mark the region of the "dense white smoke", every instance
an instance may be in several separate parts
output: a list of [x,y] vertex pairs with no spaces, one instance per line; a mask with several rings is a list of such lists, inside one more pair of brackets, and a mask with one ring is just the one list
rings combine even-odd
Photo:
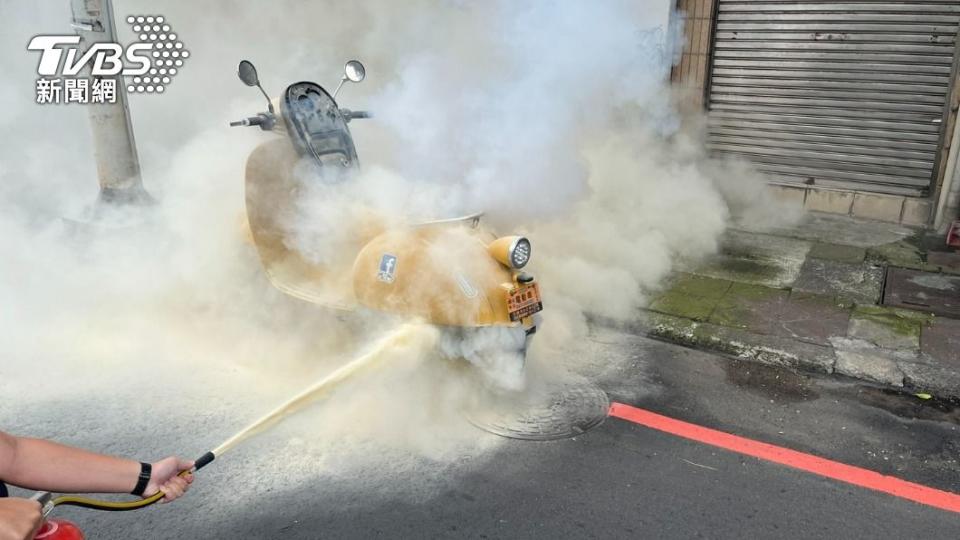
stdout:
[[[352,184],[323,187],[304,199],[293,221],[298,247],[317,261],[351,243],[355,223],[371,213],[388,223],[443,218],[484,210],[502,233],[521,232],[532,238],[534,254],[530,269],[541,281],[547,307],[534,355],[548,355],[584,332],[587,313],[629,320],[679,260],[692,260],[714,251],[733,209],[749,219],[766,220],[774,216],[760,180],[745,167],[708,160],[696,130],[680,130],[666,79],[677,52],[679,17],[670,18],[670,1],[534,2],[389,1],[371,2],[187,2],[114,1],[116,15],[161,13],[179,34],[192,55],[163,95],[131,96],[131,108],[146,188],[160,200],[140,227],[76,230],[59,217],[79,217],[97,195],[95,169],[84,107],[34,104],[37,56],[25,49],[32,34],[70,33],[66,0],[29,3],[1,0],[0,17],[8,28],[0,37],[0,101],[6,105],[0,123],[4,144],[0,146],[0,339],[6,346],[0,369],[0,388],[9,395],[32,396],[25,388],[43,374],[50,388],[91,399],[148,373],[168,383],[185,371],[193,377],[184,390],[216,400],[227,391],[219,377],[239,370],[260,387],[289,388],[342,362],[356,334],[368,330],[331,313],[288,299],[270,287],[244,234],[243,168],[247,154],[268,136],[255,129],[226,127],[228,122],[266,109],[260,94],[236,81],[236,63],[244,57],[256,63],[266,89],[274,96],[293,81],[314,80],[331,89],[348,57],[365,61],[368,79],[343,88],[341,106],[372,111],[377,118],[351,123],[364,170]],[[390,382],[368,387],[393,390],[400,407],[365,424],[418,447],[429,446],[403,428],[403,420],[452,425],[442,403],[464,384],[458,373],[405,375],[406,393]],[[368,395],[358,390],[346,408],[359,411]],[[249,391],[257,407],[276,395]],[[88,377],[80,384],[64,384],[80,373]]]

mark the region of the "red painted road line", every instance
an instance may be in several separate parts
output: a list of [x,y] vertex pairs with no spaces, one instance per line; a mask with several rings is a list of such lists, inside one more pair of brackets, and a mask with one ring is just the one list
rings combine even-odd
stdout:
[[960,513],[960,495],[932,488],[842,463],[693,424],[620,403],[611,403],[609,415],[650,428],[702,443],[765,460],[862,487],[882,492],[925,505]]

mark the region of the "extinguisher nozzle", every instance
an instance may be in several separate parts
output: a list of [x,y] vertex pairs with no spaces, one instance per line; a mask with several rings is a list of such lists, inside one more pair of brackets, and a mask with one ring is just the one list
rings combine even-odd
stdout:
[[196,460],[194,466],[194,470],[198,470],[202,468],[213,461],[216,457],[212,451],[204,454]]

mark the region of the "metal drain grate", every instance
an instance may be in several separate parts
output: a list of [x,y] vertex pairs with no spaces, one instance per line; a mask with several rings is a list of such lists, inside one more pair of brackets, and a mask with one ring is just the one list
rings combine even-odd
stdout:
[[955,318],[960,318],[960,276],[914,270],[896,267],[888,267],[883,298],[883,305],[899,307],[932,313],[937,315]]

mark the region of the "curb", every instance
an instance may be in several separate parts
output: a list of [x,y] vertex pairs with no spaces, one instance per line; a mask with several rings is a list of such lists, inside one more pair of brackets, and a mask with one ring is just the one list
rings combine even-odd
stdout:
[[744,330],[648,311],[639,319],[627,324],[621,324],[605,319],[594,319],[595,324],[610,327],[691,348],[705,350],[744,360],[772,366],[825,374],[836,374],[913,393],[926,392],[939,398],[960,399],[960,373],[939,364],[933,359],[920,353],[879,348],[865,341],[843,337],[831,339],[832,346],[823,346],[786,337],[758,334]]

